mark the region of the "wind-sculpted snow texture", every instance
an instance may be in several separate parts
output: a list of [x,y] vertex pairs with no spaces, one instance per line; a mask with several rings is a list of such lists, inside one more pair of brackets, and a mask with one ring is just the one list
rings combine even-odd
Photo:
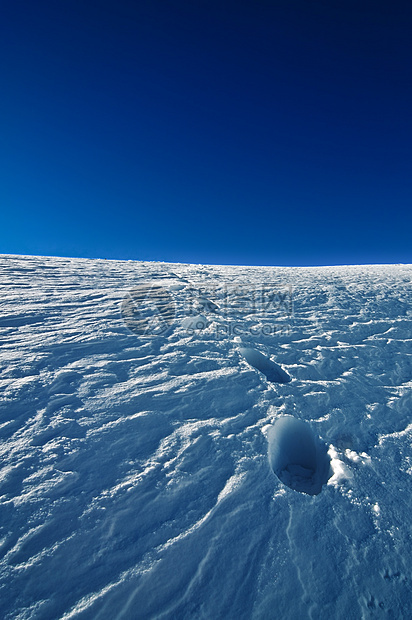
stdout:
[[411,266],[307,268],[244,268],[31,257],[1,256],[0,354],[1,374],[0,427],[0,617],[6,620],[49,619],[249,619],[412,618],[411,479],[412,475],[411,424]]

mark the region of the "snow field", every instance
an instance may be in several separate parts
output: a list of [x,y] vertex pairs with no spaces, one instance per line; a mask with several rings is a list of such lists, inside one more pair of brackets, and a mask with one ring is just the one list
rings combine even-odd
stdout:
[[[411,266],[304,268],[243,268],[5,256],[0,257],[0,279],[3,290],[0,320],[0,453],[0,616],[7,619],[44,618],[409,618],[412,614],[410,525],[412,460],[411,441]],[[249,293],[268,290],[277,293],[268,303],[256,303]]]

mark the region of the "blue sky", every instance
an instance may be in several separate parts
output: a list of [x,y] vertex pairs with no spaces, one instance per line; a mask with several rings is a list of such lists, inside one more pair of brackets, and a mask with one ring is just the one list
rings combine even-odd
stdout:
[[12,253],[205,263],[300,265],[412,262],[411,226],[412,212],[412,7],[409,2],[337,0],[182,1],[138,0],[89,0],[33,1],[15,0],[3,6],[0,28],[1,84],[0,253]]

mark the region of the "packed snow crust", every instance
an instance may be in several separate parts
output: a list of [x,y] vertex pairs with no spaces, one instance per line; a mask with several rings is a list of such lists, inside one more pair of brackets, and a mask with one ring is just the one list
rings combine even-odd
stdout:
[[411,291],[412,265],[304,268],[228,267],[34,257],[0,256],[0,390],[0,618],[7,620],[48,619],[249,619],[412,618],[412,606]]

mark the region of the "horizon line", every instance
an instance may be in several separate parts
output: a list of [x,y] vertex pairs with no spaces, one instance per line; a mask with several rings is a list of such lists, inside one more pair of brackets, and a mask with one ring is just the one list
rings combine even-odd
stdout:
[[184,261],[173,261],[157,259],[134,259],[118,258],[90,257],[72,256],[48,254],[24,254],[6,253],[0,252],[0,256],[7,257],[18,257],[23,258],[27,257],[38,258],[53,258],[67,260],[101,261],[122,262],[153,263],[161,264],[202,266],[219,267],[253,267],[258,268],[262,267],[274,268],[278,267],[285,268],[309,268],[348,267],[387,266],[412,266],[412,263],[404,263],[400,262],[388,263],[370,262],[372,263],[350,263],[316,264],[257,264],[235,263],[207,263]]

